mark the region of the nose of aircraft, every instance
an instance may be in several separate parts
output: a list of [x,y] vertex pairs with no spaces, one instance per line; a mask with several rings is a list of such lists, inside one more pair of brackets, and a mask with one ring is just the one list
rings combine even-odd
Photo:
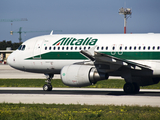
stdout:
[[10,55],[9,55],[7,59],[7,63],[11,66],[13,66],[14,59],[12,54]]
[[7,59],[7,63],[12,67],[16,69],[20,69],[18,70],[24,69],[22,65],[21,66],[21,62],[16,51],[15,51],[9,55]]
[[9,55],[7,59],[7,62],[10,66],[11,61],[11,57],[10,56],[12,55]]

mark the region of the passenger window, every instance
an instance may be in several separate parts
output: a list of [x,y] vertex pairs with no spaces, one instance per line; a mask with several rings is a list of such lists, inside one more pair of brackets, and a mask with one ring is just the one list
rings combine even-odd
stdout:
[[45,50],[47,50],[47,47],[45,47]]
[[135,45],[134,50],[136,50],[136,46]]
[[73,48],[74,47],[71,47],[71,51]]
[[114,47],[113,45],[112,50],[115,50],[115,46]]
[[132,49],[131,45],[129,49],[131,50]]
[[66,47],[66,50],[68,50],[68,47]]
[[81,47],[79,47],[79,50],[81,50]]
[[97,47],[97,50],[99,50],[99,47]]
[[77,47],[75,47],[75,50],[77,50]]
[[108,46],[107,45],[106,50],[108,50]]
[[90,49],[90,47],[87,48]]
[[158,51],[160,49],[159,45],[157,48]]
[[122,46],[121,45],[119,49],[122,50]]
[[58,47],[58,50],[60,50],[60,47]]
[[62,50],[64,50],[64,47],[62,47]]
[[86,47],[84,47],[84,50],[86,50]]
[[127,50],[127,46],[125,46],[125,50]]
[[53,50],[56,50],[56,47],[53,47]]
[[150,50],[150,46],[148,46],[148,50]]
[[49,50],[51,50],[51,47],[49,47]]
[[139,46],[139,50],[141,50],[141,46]]
[[155,50],[155,46],[153,46],[153,50]]
[[105,47],[101,47],[101,50],[105,49],[103,48]]
[[146,47],[144,45],[143,49],[144,51]]

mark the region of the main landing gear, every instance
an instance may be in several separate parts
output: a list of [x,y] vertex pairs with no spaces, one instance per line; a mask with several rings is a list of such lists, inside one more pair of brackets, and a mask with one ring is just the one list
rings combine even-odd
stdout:
[[52,74],[45,74],[45,75],[47,79],[48,80],[44,81],[48,83],[44,85],[43,88],[44,91],[52,91],[51,79],[52,79],[54,75]]
[[140,86],[136,83],[128,83],[128,82],[124,85],[123,89],[125,93],[130,94],[134,94],[139,92],[140,88]]

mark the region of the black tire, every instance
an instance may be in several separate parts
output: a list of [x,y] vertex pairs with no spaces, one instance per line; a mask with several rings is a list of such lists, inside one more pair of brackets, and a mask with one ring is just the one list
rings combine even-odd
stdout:
[[48,84],[49,88],[48,91],[52,91],[52,85],[50,84]]
[[137,83],[133,83],[134,89],[134,93],[139,93],[140,87]]
[[123,88],[124,92],[127,94],[133,94],[134,92],[134,85],[131,83],[126,83]]
[[46,91],[52,91],[52,85],[50,84],[46,84],[43,86],[43,90]]
[[48,91],[49,89],[49,87],[46,83],[43,87],[43,88],[44,91]]

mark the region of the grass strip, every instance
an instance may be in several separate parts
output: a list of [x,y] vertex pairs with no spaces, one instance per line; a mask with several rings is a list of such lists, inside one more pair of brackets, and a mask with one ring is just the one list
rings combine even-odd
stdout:
[[144,120],[160,120],[160,107],[142,106],[143,107],[137,106],[128,106],[124,105],[119,106],[111,105],[77,105],[69,104],[71,105],[57,104],[20,104],[22,103],[16,104],[0,103],[0,119],[3,120],[10,120],[8,119],[16,120],[20,120],[18,119],[25,120],[39,120],[43,119],[48,120],[108,120],[106,119],[112,120],[110,119],[117,120],[137,120],[135,119]]
[[[0,79],[0,87],[42,87],[45,83],[45,79]],[[108,79],[110,80],[105,80],[97,82],[95,85],[91,85],[84,88],[123,88],[123,87],[125,83],[125,81],[120,79]],[[52,81],[52,86],[54,87],[58,87],[67,88],[65,87],[71,88],[71,87],[64,85],[60,79],[55,79],[53,80]],[[148,89],[160,89],[160,83],[156,84],[148,86],[141,87],[141,88]]]

